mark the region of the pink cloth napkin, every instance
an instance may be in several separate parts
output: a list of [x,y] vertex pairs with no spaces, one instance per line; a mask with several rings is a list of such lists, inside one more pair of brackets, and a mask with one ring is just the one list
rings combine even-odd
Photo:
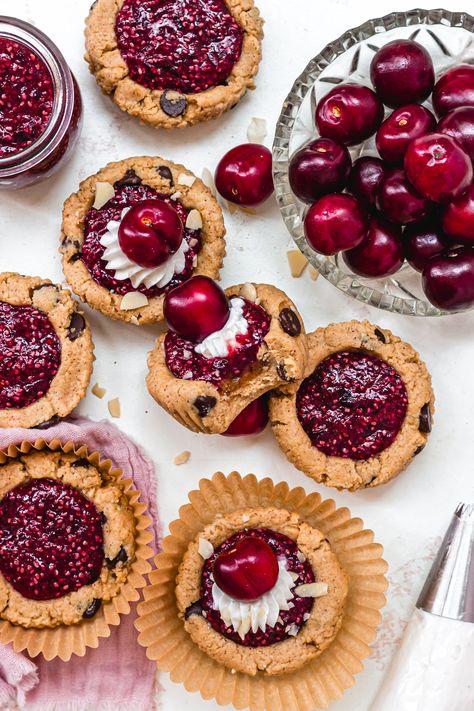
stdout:
[[[155,706],[155,689],[156,667],[146,656],[143,648],[138,645],[136,632],[133,625],[136,615],[135,604],[130,615],[123,617],[120,626],[112,628],[111,637],[101,640],[97,649],[89,649],[83,659],[74,655],[68,663],[57,660],[46,662],[41,655],[31,661],[26,655],[17,654],[8,646],[0,646],[0,709],[19,708],[32,711],[151,711]],[[136,486],[141,492],[141,500],[147,503],[153,522],[154,541],[151,545],[156,549],[160,538],[159,518],[156,503],[156,479],[153,465],[140,448],[121,433],[119,429],[107,421],[97,422],[79,417],[63,421],[45,430],[10,429],[0,430],[0,449],[24,440],[33,441],[41,437],[48,441],[58,437],[64,443],[69,440],[87,445],[89,451],[99,451],[104,458],[110,458],[116,466],[123,469],[126,476],[132,476]]]

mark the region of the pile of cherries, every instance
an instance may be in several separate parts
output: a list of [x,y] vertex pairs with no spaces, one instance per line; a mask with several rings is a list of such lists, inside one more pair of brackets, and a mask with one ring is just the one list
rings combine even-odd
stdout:
[[[453,311],[474,307],[474,196],[473,173],[474,147],[474,66],[460,65],[445,72],[436,83],[432,58],[424,47],[413,40],[395,40],[378,49],[371,63],[370,74],[374,89],[355,83],[340,83],[320,100],[316,108],[315,121],[319,136],[294,153],[289,166],[289,179],[292,190],[301,201],[311,204],[305,213],[304,226],[306,239],[313,249],[327,257],[340,253],[352,272],[363,277],[382,278],[395,274],[406,261],[422,275],[423,289],[430,302],[439,308]],[[379,157],[366,155],[352,162],[348,148],[362,143],[374,135]],[[430,95],[436,116],[422,104]],[[385,119],[385,105],[394,110]]]

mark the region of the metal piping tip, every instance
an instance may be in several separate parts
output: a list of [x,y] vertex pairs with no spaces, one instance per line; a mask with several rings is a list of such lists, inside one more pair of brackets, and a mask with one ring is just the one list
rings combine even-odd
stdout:
[[431,613],[442,617],[469,622],[474,622],[474,504],[460,503],[455,512],[435,560],[417,602],[417,607]]

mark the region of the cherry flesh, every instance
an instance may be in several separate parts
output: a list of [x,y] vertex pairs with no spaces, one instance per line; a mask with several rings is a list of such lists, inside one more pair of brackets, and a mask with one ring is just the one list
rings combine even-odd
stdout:
[[381,219],[375,217],[371,220],[367,234],[363,240],[356,248],[344,252],[343,257],[346,263],[354,273],[364,277],[384,277],[393,274],[399,270],[404,260],[404,254],[400,228]]
[[473,162],[474,160],[474,106],[467,106],[458,108],[451,111],[442,118],[438,125],[438,131],[449,135],[456,140],[464,149]]
[[416,222],[421,220],[428,216],[432,208],[431,202],[416,191],[407,179],[405,172],[401,169],[395,169],[388,172],[386,176],[382,182],[377,195],[377,207],[385,218],[391,222],[404,225],[412,222]]
[[473,167],[470,158],[461,146],[450,136],[439,133],[434,133],[415,139],[410,145],[406,153],[404,163],[407,176],[414,187],[427,198],[435,202],[447,202],[458,199],[468,188],[473,178]]
[[183,338],[196,343],[203,341],[210,334],[220,330],[226,323],[230,313],[228,301],[224,292],[216,282],[205,276],[195,276],[167,293],[164,300],[164,314],[170,328]]
[[383,160],[394,165],[402,165],[407,148],[412,140],[435,130],[436,124],[435,118],[429,110],[418,104],[410,104],[398,108],[384,121],[378,130],[376,137],[376,145],[379,153]]
[[254,207],[259,205],[272,195],[274,189],[272,175],[272,156],[270,151],[260,144],[246,143],[235,147],[228,151],[220,160],[215,171],[215,181],[216,187],[221,196],[228,201],[244,207]]
[[121,221],[118,232],[118,238],[121,249],[128,258],[135,263],[145,268],[154,268],[166,262],[179,248],[183,239],[184,227],[178,212],[170,205],[162,200],[156,199],[147,199],[130,208]]
[[431,56],[423,46],[412,40],[394,40],[386,44],[377,51],[371,63],[370,70],[371,80],[378,95],[385,105],[393,108],[407,104],[423,102],[430,94],[434,85],[434,69]]
[[403,240],[406,260],[417,272],[422,272],[429,259],[440,254],[448,249],[450,245],[444,234],[442,232],[437,221],[433,220],[430,220],[419,223],[412,223],[405,228],[403,235]]
[[474,249],[469,247],[463,247],[458,249],[453,249],[438,256],[432,257],[428,262],[423,270],[422,277],[423,288],[427,297],[432,304],[441,309],[453,311],[474,307]]
[[356,145],[374,134],[383,119],[384,109],[381,101],[371,89],[360,84],[350,83],[338,85],[319,101],[316,110],[316,125],[321,135],[347,145]]
[[234,436],[255,435],[261,433],[265,428],[268,422],[268,407],[266,397],[263,396],[253,401],[242,410],[236,418],[232,422],[227,429],[222,435],[227,436]]
[[348,181],[348,190],[368,208],[375,206],[376,200],[376,194],[385,174],[385,168],[383,162],[379,158],[370,156],[363,156],[355,161]]
[[215,582],[222,591],[234,599],[244,602],[254,601],[272,589],[276,584],[279,573],[278,559],[272,548],[263,540],[258,538],[247,536],[239,540],[234,548],[229,551],[218,556],[213,565],[213,573]]
[[446,235],[454,242],[474,246],[474,185],[471,185],[468,191],[458,200],[447,205],[444,210],[442,217],[442,226]]
[[305,146],[292,156],[289,166],[289,181],[292,190],[298,198],[305,202],[312,202],[324,194],[343,190],[350,172],[352,163],[348,149],[344,146],[329,138],[320,137]]
[[438,117],[444,116],[449,112],[457,108],[469,106],[474,106],[474,66],[468,65],[460,65],[450,69],[443,74],[437,82],[434,88],[432,98],[433,106]]
[[316,251],[327,256],[355,247],[363,240],[368,228],[368,219],[366,211],[361,204],[351,195],[334,193],[322,197],[310,207],[305,217],[304,226],[305,235],[308,242]]

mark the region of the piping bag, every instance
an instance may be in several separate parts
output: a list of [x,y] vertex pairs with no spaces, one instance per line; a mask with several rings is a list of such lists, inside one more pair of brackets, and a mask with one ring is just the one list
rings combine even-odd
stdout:
[[474,504],[460,503],[456,510],[417,602],[415,611],[407,626],[399,648],[370,711],[474,711]]

